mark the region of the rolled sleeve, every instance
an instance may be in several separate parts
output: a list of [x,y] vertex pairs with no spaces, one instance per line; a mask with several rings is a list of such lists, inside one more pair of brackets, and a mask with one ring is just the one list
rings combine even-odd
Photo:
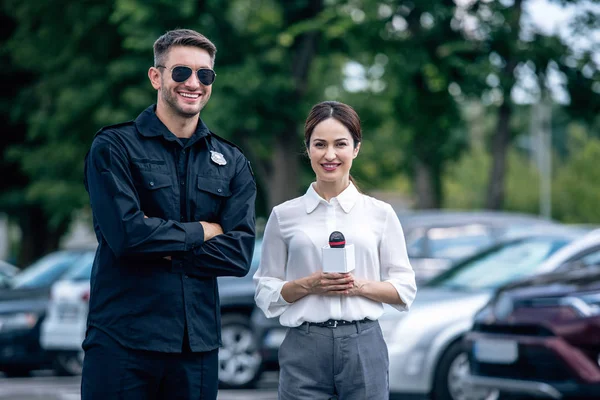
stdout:
[[282,236],[277,215],[275,210],[273,210],[267,222],[263,238],[261,258],[260,265],[253,278],[256,287],[255,298],[256,304],[264,313],[267,318],[273,318],[281,315],[289,308],[290,304],[281,296],[281,290],[286,282],[285,277],[285,269],[287,257],[287,246]]
[[398,217],[390,206],[388,209],[380,246],[381,280],[391,283],[397,291],[400,298],[404,304],[392,304],[393,307],[400,311],[408,311],[415,298],[417,290],[414,271],[409,261],[404,234]]

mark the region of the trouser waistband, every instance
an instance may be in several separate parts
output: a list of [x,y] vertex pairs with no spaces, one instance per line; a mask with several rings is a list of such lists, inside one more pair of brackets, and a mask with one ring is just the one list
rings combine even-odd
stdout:
[[310,331],[325,333],[329,332],[333,334],[335,330],[335,336],[353,333],[358,333],[378,323],[376,320],[371,320],[364,318],[366,319],[352,321],[340,320],[330,320],[323,322],[305,322],[298,327],[297,328],[304,330],[307,332],[312,332]]

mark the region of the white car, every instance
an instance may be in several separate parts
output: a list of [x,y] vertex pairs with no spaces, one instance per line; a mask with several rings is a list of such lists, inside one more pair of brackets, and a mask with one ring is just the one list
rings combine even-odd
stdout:
[[81,345],[85,337],[90,291],[90,275],[95,253],[91,250],[82,258],[80,266],[69,272],[51,287],[50,298],[46,316],[41,326],[40,343],[42,347],[51,354],[55,371],[60,375],[76,375],[81,374],[83,362],[83,352]]
[[497,398],[498,392],[486,390],[476,391],[466,383],[469,373],[467,356],[462,346],[463,335],[470,329],[475,313],[489,301],[496,287],[522,277],[558,269],[576,262],[587,263],[590,257],[600,258],[600,229],[583,236],[581,231],[549,230],[548,233],[513,239],[493,247],[454,266],[419,289],[414,303],[408,313],[400,313],[390,308],[379,321],[389,350],[390,364],[389,374],[391,399],[416,398],[434,398],[438,400],[488,400]]

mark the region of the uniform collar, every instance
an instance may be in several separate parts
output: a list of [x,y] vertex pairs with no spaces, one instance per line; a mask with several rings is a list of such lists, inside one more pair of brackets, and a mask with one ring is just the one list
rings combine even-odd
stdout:
[[[349,213],[356,203],[360,195],[360,194],[352,182],[350,182],[349,186],[337,196],[331,199],[331,202],[337,201],[345,213]],[[315,190],[313,186],[316,183],[312,183],[304,196],[305,209],[308,214],[313,212],[321,202],[327,204],[327,201],[320,196]]]
[[[173,141],[177,140],[177,138],[163,123],[157,116],[155,112],[156,105],[152,105],[146,109],[136,118],[135,123],[138,130],[141,135],[147,137],[163,136],[166,140]],[[200,118],[195,132],[192,138],[195,137],[199,138],[210,134],[209,130]]]

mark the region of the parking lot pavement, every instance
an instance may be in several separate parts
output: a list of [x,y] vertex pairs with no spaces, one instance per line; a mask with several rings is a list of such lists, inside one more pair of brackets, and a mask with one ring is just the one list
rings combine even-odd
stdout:
[[[57,377],[41,373],[29,378],[15,378],[9,379],[0,377],[0,400],[80,400],[80,377]],[[268,372],[259,384],[257,389],[251,390],[219,390],[218,400],[277,400],[277,374]]]

